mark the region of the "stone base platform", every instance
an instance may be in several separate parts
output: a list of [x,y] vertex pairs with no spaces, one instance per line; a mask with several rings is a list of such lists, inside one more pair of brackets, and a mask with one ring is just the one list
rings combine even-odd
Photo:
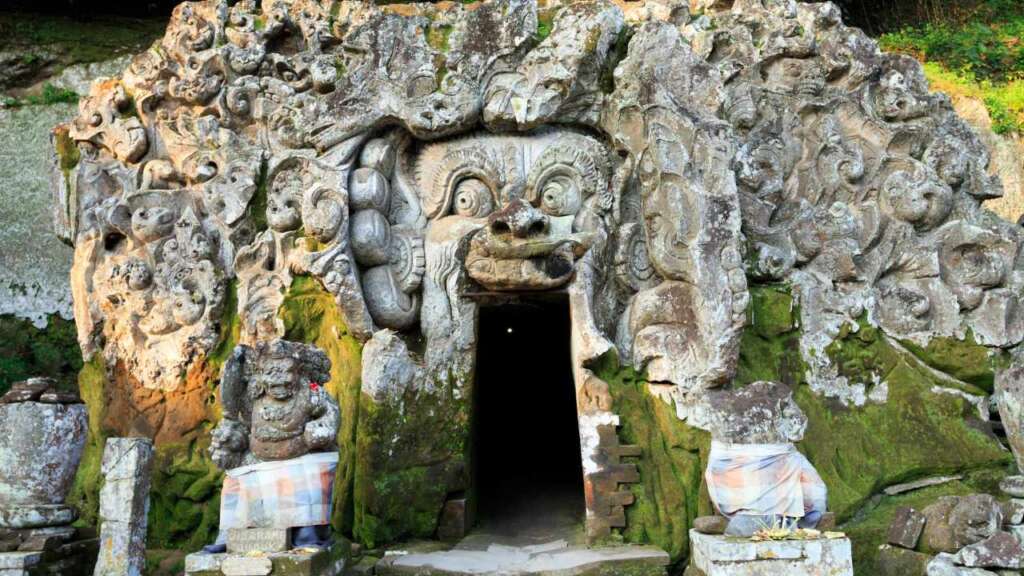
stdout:
[[68,542],[44,551],[26,551],[0,553],[0,576],[92,576],[99,548],[99,541],[96,537]]
[[847,538],[791,541],[753,542],[749,540],[716,535],[707,535],[690,530],[691,562],[685,576],[853,576],[851,541]]
[[667,553],[657,548],[642,546],[614,546],[595,548],[569,545],[565,540],[529,546],[516,546],[492,544],[485,549],[471,549],[459,547],[446,551],[389,555],[376,563],[375,576],[484,576],[488,575],[515,576],[558,576],[570,574],[576,576],[665,576],[669,558]]
[[[185,576],[340,576],[344,571],[351,556],[351,543],[340,539],[327,550],[313,551],[309,549],[298,549],[285,552],[277,552],[260,555],[255,553],[223,554],[191,554],[185,558]],[[1,571],[0,576],[5,576]]]

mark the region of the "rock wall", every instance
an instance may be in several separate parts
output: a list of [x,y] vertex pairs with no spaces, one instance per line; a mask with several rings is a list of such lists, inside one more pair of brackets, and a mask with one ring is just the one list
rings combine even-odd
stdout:
[[810,421],[801,448],[823,476],[840,521],[865,522],[886,486],[938,474],[1004,468],[1012,458],[992,432],[990,406],[997,372],[1011,364],[1024,334],[1022,232],[980,206],[1001,193],[986,149],[941,95],[930,94],[917,62],[883,53],[862,32],[843,26],[835,6],[778,0],[686,3],[677,0],[388,4],[270,0],[233,4],[211,0],[180,5],[160,45],[134,58],[120,78],[95,84],[73,121],[56,129],[58,230],[75,245],[72,285],[80,346],[92,358],[79,379],[94,426],[75,494],[87,511],[94,505],[103,436],[139,434],[157,440],[151,534],[160,545],[199,545],[215,524],[218,477],[205,451],[219,414],[215,391],[221,366],[233,346],[281,337],[318,344],[333,360],[331,392],[343,408],[334,526],[368,546],[434,534],[446,497],[471,488],[470,449],[478,306],[551,291],[568,296],[589,537],[657,543],[680,562],[687,556],[690,520],[711,510],[701,481],[715,415],[711,394],[766,379],[787,385]]

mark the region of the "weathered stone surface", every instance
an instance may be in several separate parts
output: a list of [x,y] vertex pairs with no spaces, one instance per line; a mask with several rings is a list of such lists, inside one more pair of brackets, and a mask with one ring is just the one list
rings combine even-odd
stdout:
[[953,555],[946,553],[940,553],[929,562],[926,572],[927,576],[997,576],[996,572],[978,568],[970,568],[955,565]]
[[410,576],[424,574],[444,574],[454,576],[470,576],[476,574],[515,574],[547,576],[570,573],[585,576],[603,574],[635,574],[639,576],[664,576],[669,560],[667,553],[656,548],[636,546],[585,547],[571,546],[563,541],[526,546],[490,545],[486,550],[456,549],[442,552],[389,555],[376,563],[375,572],[378,576]]
[[1019,525],[1024,523],[1024,499],[1018,498],[1012,498],[1003,504],[1003,519],[1004,525]]
[[46,404],[28,401],[0,404],[0,527],[25,528],[68,524],[75,519],[74,511],[62,505],[70,488],[85,445],[88,421],[86,407],[81,404]]
[[[72,259],[72,250],[51,233],[55,209],[52,202],[51,191],[63,177],[61,170],[52,166],[56,161],[49,145],[54,124],[68,120],[75,115],[74,106],[69,104],[0,109],[0,154],[4,159],[0,172],[0,315],[12,315],[30,320],[38,327],[45,327],[49,316],[55,314],[72,319],[72,301],[68,275]],[[69,157],[63,164],[73,163]]]
[[263,557],[243,557],[235,556],[224,559],[221,565],[221,571],[226,576],[265,576],[271,574],[273,567],[271,559]]
[[293,459],[314,452],[329,452],[337,449],[337,435],[340,423],[340,409],[336,400],[327,393],[326,386],[331,377],[331,361],[323,351],[314,346],[280,340],[258,344],[255,348],[241,345],[234,350],[223,371],[219,392],[225,415],[214,431],[210,452],[213,459],[221,468],[228,469],[257,462]]
[[1000,530],[1002,525],[1002,508],[994,498],[985,494],[975,494],[962,497],[955,496],[943,497],[921,511],[926,520],[921,542],[923,550],[931,552],[954,553],[965,546],[979,542],[992,536]]
[[889,545],[882,545],[879,549],[878,555],[875,562],[878,572],[877,576],[926,576],[928,563],[932,560],[932,556],[927,554]]
[[1008,476],[1000,481],[999,487],[1001,491],[1015,498],[1024,498],[1024,476]]
[[1018,569],[1024,566],[1024,548],[1012,534],[1000,531],[986,539],[966,546],[956,553],[954,563],[965,567]]
[[909,507],[902,507],[896,511],[895,517],[889,527],[887,538],[888,543],[893,545],[912,550],[916,548],[919,539],[924,528],[926,519],[925,515]]
[[[940,96],[930,94],[916,61],[880,53],[868,37],[843,25],[835,6],[781,1],[700,2],[704,14],[690,19],[685,2],[523,1],[397,5],[342,1],[328,7],[307,0],[227,3],[210,0],[179,6],[159,47],[134,58],[121,78],[95,85],[74,121],[60,130],[81,158],[68,172],[59,212],[76,253],[73,281],[81,347],[101,351],[111,367],[137,376],[132,387],[171,390],[234,334],[235,325],[221,327],[234,286],[239,340],[252,347],[286,336],[281,310],[291,286],[309,279],[334,296],[348,335],[366,343],[361,369],[364,397],[350,394],[343,409],[360,413],[343,468],[355,501],[348,527],[367,544],[434,532],[448,493],[464,491],[479,300],[503,292],[568,292],[572,314],[573,357],[590,534],[597,538],[624,524],[634,495],[622,485],[642,479],[631,462],[638,449],[618,439],[612,393],[591,368],[612,354],[648,378],[651,392],[700,427],[709,390],[728,388],[736,372],[750,296],[746,279],[792,285],[800,328],[789,370],[807,373],[804,403],[820,402],[822,427],[838,401],[854,419],[912,387],[897,386],[902,372],[930,369],[904,353],[895,363],[842,357],[845,334],[874,330],[879,342],[926,347],[937,338],[975,338],[980,347],[1011,349],[1024,338],[1019,250],[1023,231],[979,208],[982,200],[999,195],[985,149]],[[213,454],[224,465],[301,453],[303,441],[258,441],[249,422],[229,415],[218,429]],[[759,407],[725,402],[726,434],[750,439],[793,436],[801,427],[776,427],[782,395],[764,419],[742,425]],[[863,502],[860,490],[906,471],[867,466],[842,501]],[[686,453],[686,469],[701,467],[701,448],[658,436],[643,443]],[[925,396],[923,411],[959,426],[971,415]],[[659,518],[694,518],[695,486]],[[981,399],[973,384],[936,375],[969,399]],[[674,527],[676,553],[685,549],[686,526]],[[413,503],[396,511],[385,499],[398,493]]]
[[233,528],[227,530],[227,540],[228,554],[244,554],[250,552],[275,552],[286,551],[291,548],[291,537],[290,530],[285,528]]
[[704,516],[694,519],[693,525],[693,529],[703,534],[714,535],[724,534],[729,522],[724,516]]
[[146,534],[153,456],[153,445],[151,440],[142,438],[109,438],[103,454],[102,469],[104,483],[100,495],[100,532],[101,548],[94,574],[98,576],[141,576],[145,563]]
[[754,576],[762,574],[784,574],[796,576],[815,576],[826,574],[841,576],[853,576],[851,545],[848,538],[756,542],[702,534],[692,531],[690,535],[692,548],[691,564],[708,576]]

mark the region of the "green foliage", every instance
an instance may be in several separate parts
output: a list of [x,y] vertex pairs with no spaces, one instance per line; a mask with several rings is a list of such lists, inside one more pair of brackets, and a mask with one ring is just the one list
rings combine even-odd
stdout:
[[995,133],[1024,132],[1024,78],[1001,84],[995,83],[985,80],[979,81],[969,74],[955,72],[945,68],[940,63],[924,62],[924,69],[932,90],[944,92],[954,97],[965,97],[980,100],[985,103],[993,123],[992,128]]
[[6,107],[12,108],[24,106],[49,105],[64,103],[76,104],[79,99],[79,95],[75,92],[71,90],[57,87],[47,82],[44,86],[41,92],[37,94],[31,94],[21,99],[10,97],[5,97],[3,102]]
[[1024,77],[1024,44],[1019,40],[1024,33],[1024,14],[1016,18],[993,22],[973,21],[964,25],[928,24],[918,28],[909,28],[882,36],[879,41],[883,49],[913,54],[928,61],[939,62],[949,69],[970,74],[979,79],[1003,83],[1007,81]]
[[554,20],[558,11],[557,9],[543,9],[538,11],[537,18],[537,30],[535,34],[535,38],[538,43],[550,36],[554,25]]
[[55,315],[49,318],[46,329],[39,329],[27,320],[6,316],[0,316],[0,394],[7,391],[13,383],[30,377],[43,376],[55,378],[62,389],[71,390],[76,388],[77,374],[83,364],[74,323]]
[[983,100],[993,122],[992,129],[997,133],[1024,132],[1024,41],[1024,4],[1015,0],[985,0],[973,11],[968,19],[956,20],[940,20],[882,35],[879,39],[882,49],[910,54],[926,62],[925,69],[933,89]]
[[[64,16],[40,14],[27,15],[12,12],[0,14],[0,49],[17,49],[25,46],[44,47],[63,55],[66,64],[88,63],[106,60],[122,54],[142,52],[164,32],[167,21],[109,17],[105,18],[77,19]],[[26,53],[26,57],[39,59],[34,51]]]

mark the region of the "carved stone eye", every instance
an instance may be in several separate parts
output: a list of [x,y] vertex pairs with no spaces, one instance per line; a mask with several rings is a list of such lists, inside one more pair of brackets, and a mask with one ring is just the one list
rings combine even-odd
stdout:
[[567,175],[557,174],[547,180],[542,186],[540,196],[540,207],[542,211],[551,216],[567,216],[575,214],[579,209],[581,202],[581,197],[579,189],[574,179]]
[[494,207],[492,194],[489,187],[481,180],[474,178],[462,180],[456,187],[453,202],[453,211],[456,215],[479,218],[486,216],[492,212]]

